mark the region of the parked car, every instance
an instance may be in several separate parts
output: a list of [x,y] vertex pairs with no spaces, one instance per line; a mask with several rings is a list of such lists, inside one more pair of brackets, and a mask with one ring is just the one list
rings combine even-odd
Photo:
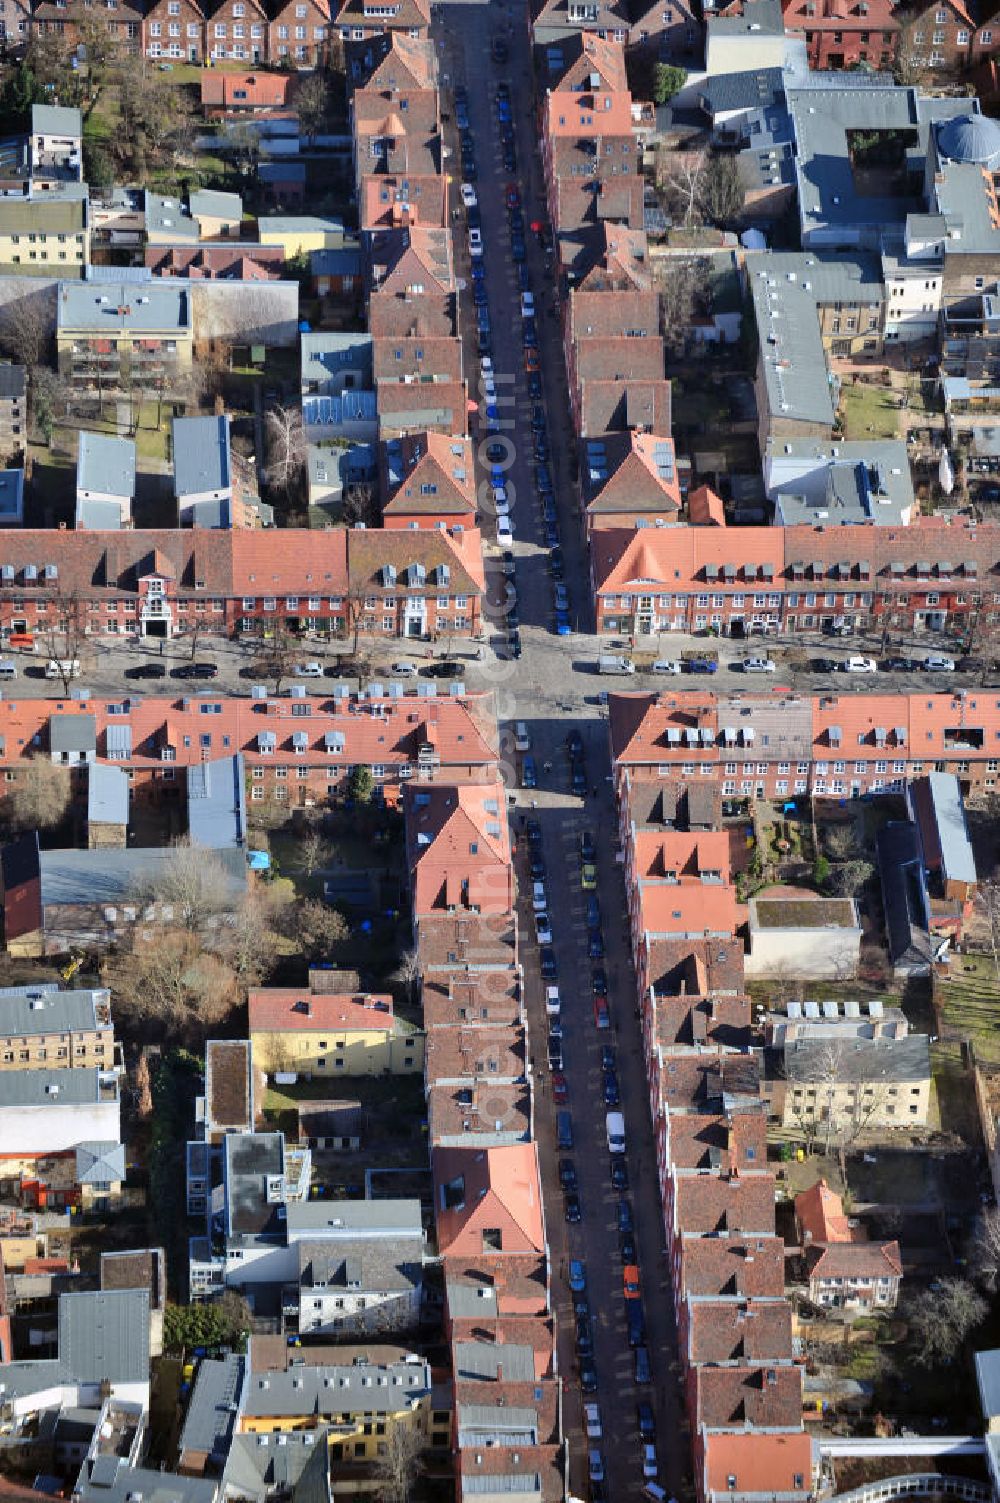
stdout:
[[558,968],[554,950],[550,944],[542,945],[539,957],[541,976],[548,981],[556,981],[558,977]]
[[626,1264],[623,1268],[623,1295],[626,1300],[638,1299],[641,1295],[639,1267],[635,1264]]
[[620,1106],[620,1090],[616,1072],[604,1072],[602,1079],[602,1094],[605,1107],[614,1108]]
[[463,204],[466,209],[473,207],[478,203],[476,190],[471,183],[462,182],[460,191]]
[[576,1317],[576,1344],[578,1352],[582,1355],[591,1355],[593,1351],[593,1336],[591,1323],[589,1317],[585,1315]]
[[874,674],[877,670],[876,661],[872,657],[853,655],[841,664],[841,671],[854,674]]
[[599,1031],[609,1030],[611,1025],[610,1014],[606,998],[594,996],[594,1015],[595,1025]]
[[160,679],[166,676],[166,668],[163,663],[156,662],[141,664],[125,669],[124,677],[128,679]]
[[218,668],[216,664],[208,662],[196,662],[182,665],[171,670],[171,676],[180,679],[214,679],[218,673]]
[[561,1072],[553,1072],[550,1076],[553,1100],[556,1105],[564,1105],[568,1100],[568,1084],[565,1075]]
[[923,662],[922,666],[926,671],[955,672],[955,660],[945,655],[934,654],[926,657]]
[[594,862],[596,858],[596,848],[592,832],[588,830],[583,830],[580,836],[580,858],[582,862]]
[[598,928],[590,928],[587,937],[588,959],[603,959],[605,950],[602,931]]
[[594,1402],[585,1404],[584,1409],[585,1427],[588,1440],[600,1440],[602,1436],[602,1426],[600,1412],[598,1404]]
[[651,1383],[651,1364],[648,1349],[644,1346],[638,1346],[634,1352],[634,1377],[637,1384],[645,1385]]
[[760,657],[747,657],[742,660],[741,666],[743,673],[775,673],[776,665],[774,661],[768,658]]
[[552,942],[552,935],[550,919],[546,912],[536,912],[534,916],[537,942],[543,946],[550,946]]
[[592,1361],[582,1361],[580,1365],[580,1382],[583,1393],[588,1394],[596,1392],[598,1387],[598,1381],[596,1369]]
[[586,1290],[587,1282],[585,1265],[582,1260],[571,1259],[569,1263],[568,1276],[569,1287],[573,1293],[581,1293]]
[[891,656],[883,660],[880,666],[883,671],[895,672],[900,671],[912,671],[919,667],[919,660],[904,656]]
[[539,880],[533,882],[532,891],[532,905],[535,912],[544,912],[547,907],[547,899],[545,887],[543,881]]
[[530,790],[537,788],[537,774],[535,761],[533,756],[529,755],[525,755],[523,759],[522,768],[522,786],[526,789]]
[[810,671],[831,674],[837,671],[839,666],[836,660],[822,657],[810,659],[809,665]]
[[608,993],[608,983],[606,971],[603,967],[595,967],[591,973],[591,984],[593,994],[598,997],[607,997]]
[[394,677],[405,678],[416,676],[417,670],[416,665],[412,662],[407,660],[401,660],[392,664],[390,671]]
[[591,891],[596,889],[597,883],[597,873],[595,864],[591,861],[584,863],[581,869],[581,885],[585,891]]
[[[655,1437],[655,1417],[651,1404],[647,1401],[642,1401],[636,1405],[637,1426],[640,1437],[643,1442],[652,1441]],[[644,1349],[637,1349],[637,1360],[638,1352]]]
[[620,1193],[629,1190],[629,1179],[626,1159],[624,1155],[612,1155],[610,1159],[610,1180],[613,1191]]
[[603,1482],[605,1477],[605,1469],[603,1457],[599,1450],[591,1449],[588,1453],[588,1463],[589,1481],[594,1482]]
[[652,663],[650,671],[655,674],[675,676],[681,674],[682,670],[680,661],[668,659],[657,659]]
[[575,1190],[578,1185],[578,1177],[574,1162],[566,1158],[561,1158],[558,1163],[559,1180],[563,1190]]
[[651,1442],[642,1446],[643,1466],[643,1478],[655,1480],[658,1474],[658,1467],[655,1447]]
[[515,738],[515,747],[517,751],[522,752],[530,751],[531,747],[531,741],[526,722],[522,721],[515,722],[514,732]]

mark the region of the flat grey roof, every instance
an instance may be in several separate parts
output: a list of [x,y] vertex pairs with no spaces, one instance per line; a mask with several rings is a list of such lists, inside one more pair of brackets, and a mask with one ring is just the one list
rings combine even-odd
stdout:
[[1000,1348],[975,1352],[975,1363],[981,1402],[984,1418],[989,1419],[1000,1416]]
[[422,1219],[419,1199],[395,1199],[374,1201],[364,1200],[290,1202],[286,1208],[288,1236],[297,1240],[322,1237],[326,1240],[364,1236],[422,1236]]
[[188,820],[188,832],[191,843],[213,849],[231,847],[242,848],[246,841],[245,776],[243,755],[239,753],[232,756],[191,765],[186,769]]
[[945,875],[951,879],[973,883],[978,880],[972,845],[970,841],[959,780],[955,775],[936,771],[928,774],[927,783]]
[[[169,848],[106,849],[97,850],[61,850],[40,852],[42,899],[44,905],[114,905],[133,902],[136,890],[145,880],[154,884],[167,868],[174,854]],[[222,850],[217,853],[223,869],[225,888],[235,902],[246,889],[247,878],[245,856],[239,851]]]
[[202,189],[189,193],[189,208],[193,216],[204,215],[208,217],[226,218],[239,222],[242,218],[243,205],[240,194],[222,191]]
[[79,1067],[71,1069],[43,1069],[0,1072],[0,1108],[71,1107],[98,1103],[107,1089],[108,1073],[95,1067]]
[[82,432],[79,439],[76,482],[77,488],[132,500],[135,494],[136,450],[134,440],[101,433]]
[[817,304],[812,288],[797,278],[794,283],[776,275],[768,253],[752,253],[746,260],[757,325],[760,357],[772,418],[807,421],[832,427],[835,409],[820,331]]
[[128,1465],[123,1459],[115,1456],[100,1456],[85,1465],[74,1487],[74,1493],[81,1503],[126,1503],[140,1497],[143,1503],[215,1503],[219,1489],[218,1479],[191,1477]]
[[33,104],[31,110],[31,128],[33,134],[47,134],[82,137],[82,114],[79,108],[40,104]]
[[96,751],[96,717],[92,714],[66,714],[51,717],[49,723],[50,750],[54,752],[89,752]]
[[395,1413],[410,1409],[431,1390],[431,1366],[420,1358],[409,1361],[383,1364],[360,1361],[350,1366],[296,1366],[283,1371],[272,1370],[252,1375],[247,1387],[244,1414],[249,1417],[290,1416],[301,1414],[332,1414],[359,1409],[369,1413]]
[[123,529],[123,519],[121,505],[113,500],[102,500],[89,499],[77,501],[76,523],[78,528],[95,531],[114,531]]
[[181,1454],[187,1451],[202,1452],[210,1456],[224,1457],[236,1423],[235,1406],[240,1398],[247,1371],[247,1363],[244,1355],[232,1354],[222,1359],[204,1359],[200,1365],[180,1438],[179,1449]]
[[829,1040],[793,1039],[784,1044],[784,1063],[786,1080],[807,1083],[830,1079],[832,1049],[838,1082],[897,1081],[902,1082],[921,1081],[930,1078],[929,1040],[925,1034],[912,1034],[902,1039],[866,1039],[850,1038],[832,1046]]
[[129,810],[129,785],[128,776],[124,768],[105,763],[95,762],[88,768],[88,806],[87,815],[89,823],[107,823],[127,826]]
[[58,1339],[59,1361],[80,1381],[146,1382],[149,1378],[149,1333],[150,1297],[148,1289],[66,1293],[60,1296],[58,1311]]
[[191,329],[190,288],[181,282],[160,282],[153,280],[139,285],[120,282],[59,282],[58,287],[57,312],[57,330],[79,331],[112,337],[123,330],[152,334],[186,332]]
[[803,523],[827,526],[871,522],[879,525],[904,526],[915,504],[911,472],[905,443],[898,440],[822,443],[814,439],[772,439],[767,447],[768,496],[780,503],[783,524]]
[[304,333],[301,337],[300,370],[303,385],[316,383],[321,388],[336,387],[345,372],[360,372],[362,388],[371,389],[373,382],[373,344],[371,335],[363,332],[347,333],[323,331]]
[[200,230],[196,221],[188,214],[180,200],[145,190],[145,209],[146,233],[149,240],[153,241],[160,235],[167,234],[173,240],[180,239],[195,242],[200,238]]
[[173,418],[172,430],[174,475],[174,493],[178,499],[211,491],[232,489],[229,418],[225,414],[205,417]]
[[42,1033],[79,1031],[111,1026],[110,1011],[110,993],[105,990],[65,990],[41,984],[33,986],[13,987],[0,989],[0,1033],[24,1036]]
[[535,1376],[535,1359],[531,1345],[506,1342],[501,1346],[489,1341],[460,1341],[453,1344],[453,1362],[455,1381],[485,1379],[498,1380],[498,1368],[503,1367],[503,1382],[532,1382]]

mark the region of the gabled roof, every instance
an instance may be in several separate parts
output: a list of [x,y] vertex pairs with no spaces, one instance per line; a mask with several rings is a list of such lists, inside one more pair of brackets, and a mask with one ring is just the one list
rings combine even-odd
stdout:
[[681,500],[673,443],[670,438],[630,431],[622,434],[609,434],[602,440],[586,440],[582,446],[582,468],[587,511],[592,515],[647,513],[668,518],[680,512]]
[[812,1489],[812,1437],[798,1430],[776,1434],[763,1434],[750,1430],[741,1434],[708,1434],[704,1436],[704,1478],[705,1494],[709,1499],[758,1495],[806,1496]]
[[596,136],[615,136],[632,140],[632,97],[627,89],[613,90],[601,86],[582,90],[561,90],[547,94],[543,110],[542,131],[551,139],[560,138],[586,139]]
[[702,485],[689,493],[687,500],[689,522],[694,526],[726,526],[726,521],[723,501],[709,485]]
[[674,1224],[686,1234],[699,1233],[707,1236],[721,1232],[757,1233],[770,1234],[774,1229],[774,1178],[771,1174],[763,1173],[724,1179],[711,1175],[675,1175]]
[[826,1243],[832,1241],[847,1242],[854,1241],[848,1219],[844,1213],[842,1198],[832,1190],[824,1179],[820,1178],[815,1184],[795,1197],[795,1215],[804,1242]]
[[351,995],[331,993],[312,993],[303,989],[271,987],[248,992],[248,1026],[251,1034],[258,1032],[395,1032],[392,997],[387,994],[371,994]]
[[484,1149],[467,1148],[435,1149],[432,1153],[437,1228],[439,1251],[445,1257],[488,1251],[494,1242],[493,1232],[499,1232],[498,1252],[536,1254],[544,1250],[545,1240],[536,1145],[532,1143]]
[[407,843],[414,910],[418,915],[437,909],[467,908],[484,912],[508,912],[512,906],[513,885],[504,786],[499,782],[480,785],[439,785],[425,789],[407,785],[405,792]]
[[681,1262],[680,1280],[683,1292],[689,1295],[731,1295],[784,1297],[784,1242],[774,1235],[745,1237],[729,1235],[713,1237],[681,1233]]
[[405,435],[388,441],[382,446],[383,515],[448,515],[468,523],[474,519],[476,508],[476,487],[471,440],[462,436],[448,436],[433,431]]
[[789,1360],[793,1357],[791,1306],[785,1299],[735,1299],[689,1298],[687,1302],[687,1360],[692,1364],[729,1362],[744,1358],[751,1361],[762,1361],[769,1358]]
[[405,580],[408,571],[419,565],[433,585],[443,566],[449,570],[449,587],[452,593],[481,594],[486,586],[479,531],[470,529],[422,529],[398,531],[351,531],[349,535],[349,564],[352,587],[370,584],[377,587],[382,580],[384,567],[388,564],[395,568],[397,578]]
[[[430,0],[401,0],[389,19],[380,18],[376,24],[381,32],[387,29],[408,32],[418,28],[426,32],[430,25]],[[348,26],[361,27],[373,25],[366,15],[363,0],[342,0],[336,11],[334,24],[340,27]]]
[[404,222],[442,229],[448,223],[447,178],[431,172],[400,172],[371,174],[363,177],[359,184],[359,225],[362,230],[390,227],[397,223]]
[[438,77],[437,61],[433,42],[426,38],[410,37],[405,31],[393,30],[361,41],[353,40],[346,43],[346,70],[349,83],[358,88],[365,87],[394,90],[411,88],[432,89],[437,87]]
[[802,1369],[793,1365],[755,1366],[741,1364],[734,1366],[698,1366],[693,1371],[695,1425],[713,1430],[733,1429],[758,1431],[799,1426],[802,1416]]
[[427,226],[415,225],[410,227],[365,231],[363,238],[367,246],[371,287],[385,296],[398,294],[408,296],[417,288],[423,294],[444,294],[456,291],[452,255],[452,239],[450,231]]
[[200,78],[201,105],[243,109],[284,108],[290,103],[297,80],[294,74],[273,73],[260,70],[244,73],[223,72],[213,68],[204,68]]
[[639,428],[652,432],[669,432],[671,425],[671,385],[668,379],[651,379],[629,376],[626,380],[588,378],[580,383],[579,410],[581,435],[590,438],[630,428]]

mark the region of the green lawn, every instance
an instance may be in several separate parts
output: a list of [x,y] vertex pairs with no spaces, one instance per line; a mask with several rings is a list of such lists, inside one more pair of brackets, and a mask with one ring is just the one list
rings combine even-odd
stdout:
[[896,405],[898,399],[894,392],[883,387],[857,383],[843,385],[841,393],[841,405],[845,422],[845,437],[849,440],[863,440],[868,437],[883,438],[896,438],[898,431],[900,413]]
[[935,1002],[942,1026],[957,1030],[971,1039],[981,1060],[994,1063],[1000,1062],[1000,996],[997,983],[996,969],[991,956],[965,955],[954,958],[949,978],[936,983]]

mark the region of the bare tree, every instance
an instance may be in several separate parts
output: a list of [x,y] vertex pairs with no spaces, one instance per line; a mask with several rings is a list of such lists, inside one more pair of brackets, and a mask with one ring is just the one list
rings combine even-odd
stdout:
[[307,961],[329,958],[331,951],[349,937],[349,926],[342,913],[321,900],[309,899],[289,906],[284,919],[284,932],[293,938]]
[[352,526],[360,522],[371,528],[376,528],[381,525],[381,509],[376,488],[370,481],[356,481],[348,484],[343,492],[342,511],[342,518],[346,526]]
[[0,312],[0,346],[14,361],[25,367],[29,386],[29,402],[33,400],[31,385],[34,372],[45,363],[52,336],[53,320],[46,299],[36,291],[7,303]]
[[148,1120],[152,1115],[154,1107],[151,1086],[151,1080],[148,1055],[144,1048],[140,1053],[136,1073],[136,1100],[138,1117],[142,1120]]
[[857,837],[852,822],[844,824],[828,825],[824,831],[824,840],[827,853],[832,860],[846,860],[857,850]]
[[28,760],[16,769],[15,782],[8,784],[4,804],[4,813],[11,828],[16,831],[40,830],[53,828],[61,823],[67,814],[72,792],[69,770],[39,755]]
[[172,923],[186,932],[200,935],[223,913],[231,907],[227,873],[217,853],[181,840],[172,849],[168,861],[153,874],[137,881],[133,894],[136,902],[144,906],[156,901],[172,910]]
[[1000,881],[995,877],[989,881],[979,885],[977,896],[977,902],[986,920],[994,964],[994,976],[1000,982]]
[[267,451],[267,478],[270,485],[288,495],[300,487],[305,469],[307,448],[301,410],[276,404],[268,407],[266,417]]
[[418,951],[414,948],[410,948],[402,952],[391,979],[405,987],[408,1000],[412,1003],[416,1002],[422,977],[422,968],[420,963]]
[[302,130],[311,143],[319,132],[327,117],[330,101],[330,95],[326,78],[321,72],[317,71],[301,80],[296,91],[294,103]]
[[688,336],[692,320],[706,299],[708,290],[708,267],[703,257],[668,257],[660,263],[659,278],[661,335],[669,352],[676,353],[683,348]]
[[[858,1051],[854,1038],[824,1039],[811,1056],[805,1069],[798,1072],[788,1085],[792,1092],[792,1116],[802,1130],[810,1132],[813,1141],[822,1129],[825,1152],[828,1156],[835,1142],[842,1147],[857,1140],[879,1117],[888,1100],[888,1083],[878,1070],[873,1056],[870,1062]],[[796,1100],[795,1090],[801,1092]]]
[[423,1433],[417,1426],[416,1420],[406,1424],[406,1416],[400,1416],[388,1429],[384,1440],[379,1441],[375,1472],[378,1480],[376,1495],[380,1503],[406,1503],[411,1497],[426,1441]]
[[665,194],[674,218],[679,218],[685,227],[697,222],[700,216],[700,206],[708,157],[705,150],[693,153],[665,152],[658,158],[658,185]]
[[969,1263],[977,1283],[994,1292],[1000,1285],[1000,1211],[995,1206],[984,1210],[978,1217],[975,1234],[970,1247]]
[[329,862],[333,849],[331,843],[324,834],[321,821],[317,819],[308,819],[301,824],[298,849],[301,868],[308,876],[312,876],[315,871]]
[[243,991],[262,982],[271,974],[278,960],[280,949],[280,938],[275,931],[276,916],[274,905],[268,902],[264,893],[253,889],[234,910],[219,935],[218,950],[232,970],[237,983]]
[[271,680],[273,684],[273,693],[277,695],[285,678],[289,675],[299,648],[298,640],[282,622],[275,621],[267,638],[265,649],[256,661],[255,668],[262,680]]
[[181,928],[158,929],[155,935],[140,929],[108,960],[108,982],[116,996],[116,1006],[135,1023],[156,1024],[170,1035],[202,1034],[225,1018],[239,1000],[235,974],[219,956],[206,950],[199,935]]
[[960,1351],[969,1333],[984,1320],[989,1308],[987,1302],[968,1281],[952,1278],[943,1281],[938,1289],[924,1290],[909,1301],[907,1312],[913,1337],[914,1359],[921,1366],[930,1367],[952,1360]]
[[742,211],[744,203],[744,192],[736,155],[714,152],[709,159],[702,177],[699,193],[699,206],[703,216],[713,224],[725,226],[736,220]]
[[64,594],[58,590],[49,602],[43,625],[37,631],[50,660],[56,664],[56,675],[62,683],[64,695],[69,695],[70,684],[79,671],[76,667],[88,654],[90,645],[87,630],[88,613],[86,604],[75,590]]

